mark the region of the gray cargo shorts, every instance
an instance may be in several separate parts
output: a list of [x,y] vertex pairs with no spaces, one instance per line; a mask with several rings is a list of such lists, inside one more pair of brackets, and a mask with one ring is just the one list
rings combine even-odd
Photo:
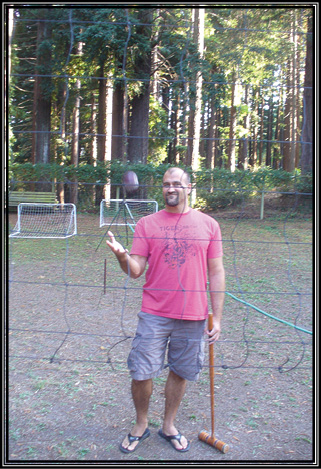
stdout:
[[[135,336],[132,342],[132,347],[128,357],[127,363],[132,379],[139,380],[144,380],[157,377],[165,367],[169,366],[170,369],[179,376],[190,381],[196,381],[202,368],[204,360],[204,338],[205,320],[198,320],[198,321],[174,319],[154,315],[147,313],[141,312],[137,315],[139,319]],[[167,349],[167,355],[168,365],[164,365]]]

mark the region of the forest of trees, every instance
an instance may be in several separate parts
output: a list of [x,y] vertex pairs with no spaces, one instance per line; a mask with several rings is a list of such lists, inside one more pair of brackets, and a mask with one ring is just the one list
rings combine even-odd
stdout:
[[292,172],[298,169],[304,174],[313,171],[313,131],[314,103],[313,82],[314,10],[306,7],[252,8],[218,7],[195,8],[191,7],[163,8],[156,4],[154,8],[138,6],[116,8],[47,6],[37,7],[24,6],[8,7],[6,20],[8,41],[7,68],[7,115],[9,144],[8,153],[9,164],[46,163],[81,166],[116,160],[125,163],[157,163],[185,164],[193,170],[223,168],[231,172],[266,167]]

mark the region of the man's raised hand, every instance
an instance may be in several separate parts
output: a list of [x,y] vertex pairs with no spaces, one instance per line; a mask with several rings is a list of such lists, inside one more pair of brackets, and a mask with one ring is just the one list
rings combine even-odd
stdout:
[[118,241],[116,241],[114,236],[112,232],[108,230],[108,234],[110,238],[110,242],[109,240],[106,240],[106,243],[114,253],[117,257],[121,254],[128,253],[128,250],[123,247]]

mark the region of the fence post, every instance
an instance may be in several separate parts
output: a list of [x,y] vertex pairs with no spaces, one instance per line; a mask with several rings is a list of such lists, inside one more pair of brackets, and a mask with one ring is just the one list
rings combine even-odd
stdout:
[[264,183],[263,186],[261,195],[261,199],[260,216],[261,221],[264,217]]

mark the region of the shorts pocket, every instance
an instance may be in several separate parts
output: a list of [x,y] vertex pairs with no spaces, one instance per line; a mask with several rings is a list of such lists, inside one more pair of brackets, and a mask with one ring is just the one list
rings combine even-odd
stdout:
[[201,340],[200,345],[197,361],[198,361],[199,370],[201,370],[203,367],[204,363],[205,353],[204,351],[205,347],[204,340]]
[[196,342],[193,340],[186,340],[184,341],[172,341],[169,357],[169,365],[172,370],[181,377],[190,381],[196,381],[204,363],[204,341],[202,340]]
[[134,372],[137,371],[137,367],[138,359],[137,357],[138,353],[139,344],[141,340],[141,336],[137,336],[133,339],[132,343],[131,350],[128,356],[127,362],[128,368],[129,370]]
[[165,356],[167,339],[146,338],[141,336],[136,336],[133,340],[132,347],[127,360],[128,369],[132,372],[137,372],[141,375],[146,375],[146,376],[158,374],[163,369]]

